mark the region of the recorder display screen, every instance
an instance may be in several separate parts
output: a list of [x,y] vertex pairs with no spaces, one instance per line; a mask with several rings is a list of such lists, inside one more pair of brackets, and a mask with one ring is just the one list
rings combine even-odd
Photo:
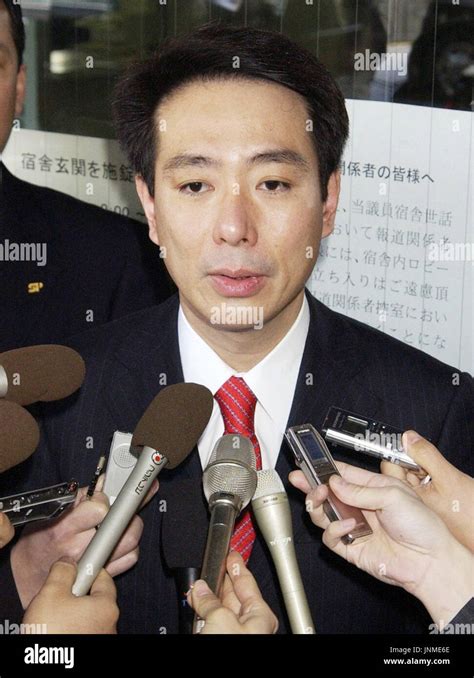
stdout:
[[318,442],[310,432],[305,432],[301,433],[298,433],[301,441],[307,450],[312,460],[327,459],[325,454],[318,443]]
[[356,434],[365,432],[365,428],[368,426],[368,422],[349,416],[347,416],[343,425],[343,430],[344,430],[350,433]]

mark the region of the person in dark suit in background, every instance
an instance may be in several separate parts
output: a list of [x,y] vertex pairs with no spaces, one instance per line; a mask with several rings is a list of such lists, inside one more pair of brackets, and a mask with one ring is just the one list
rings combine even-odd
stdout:
[[[204,383],[215,395],[214,412],[195,450],[176,470],[160,474],[160,499],[179,495],[183,481],[199,483],[214,443],[225,432],[245,432],[253,442],[258,465],[276,468],[290,497],[295,547],[316,628],[321,633],[402,633],[428,630],[429,618],[418,601],[354,568],[324,548],[305,511],[303,497],[287,481],[294,464],[282,437],[287,426],[309,422],[319,429],[331,404],[368,415],[404,430],[414,429],[427,438],[458,468],[470,473],[474,440],[474,391],[472,378],[373,328],[327,309],[304,288],[319,252],[320,240],[333,230],[339,192],[339,163],[349,128],[345,102],[332,77],[317,59],[279,33],[209,25],[184,38],[171,40],[150,60],[132,67],[117,90],[115,109],[118,133],[136,172],[138,190],[154,241],[164,248],[166,265],[180,292],[162,304],[87,333],[70,343],[86,360],[87,376],[81,391],[59,405],[44,405],[40,449],[22,467],[22,488],[40,486],[73,476],[85,483],[94,470],[99,450],[107,450],[113,430],[132,431],[147,406],[164,385],[185,381]],[[160,549],[163,506],[155,500],[142,513],[144,524],[138,563],[117,581],[121,632],[172,633],[178,629],[178,607],[173,579]],[[95,523],[83,510],[81,522],[71,512],[52,525],[26,531],[0,566],[0,578],[17,588],[17,615],[40,587],[51,564],[61,555],[77,555],[85,549],[85,534]],[[290,630],[271,560],[261,537],[248,521],[233,543],[248,565],[267,604],[279,619],[279,633]],[[343,461],[352,461],[349,452],[337,455]],[[93,439],[93,451],[84,441]]]
[[[1,316],[0,351],[40,343],[59,343],[67,337],[163,301],[171,292],[171,285],[157,247],[148,240],[145,227],[132,220],[83,202],[59,192],[27,183],[13,176],[0,161],[0,312]],[[0,0],[0,157],[8,140],[14,117],[21,114],[25,92],[25,68],[22,59],[25,38],[20,5],[8,0]],[[9,260],[12,245],[29,243],[37,247],[35,259],[27,261]]]

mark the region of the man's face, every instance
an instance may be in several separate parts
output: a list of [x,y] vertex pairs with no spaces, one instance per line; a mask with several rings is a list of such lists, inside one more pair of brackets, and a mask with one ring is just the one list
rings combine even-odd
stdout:
[[[319,186],[317,157],[307,127],[309,116],[302,98],[281,85],[251,80],[222,80],[208,83],[195,82],[174,93],[162,103],[156,117],[160,129],[155,178],[155,198],[151,199],[143,181],[137,178],[137,188],[150,225],[150,238],[164,248],[165,263],[180,292],[180,299],[185,309],[207,323],[216,324],[215,310],[224,303],[228,306],[259,307],[265,324],[276,317],[300,295],[315,263],[321,238],[329,234],[333,228],[340,178],[334,174],[329,183],[329,197],[323,205]],[[244,329],[253,323],[244,320],[224,329]]]
[[18,71],[17,54],[11,32],[9,15],[4,5],[0,0],[0,154],[4,149],[10,134],[14,117],[19,116],[22,110],[25,90],[25,69],[23,65]]

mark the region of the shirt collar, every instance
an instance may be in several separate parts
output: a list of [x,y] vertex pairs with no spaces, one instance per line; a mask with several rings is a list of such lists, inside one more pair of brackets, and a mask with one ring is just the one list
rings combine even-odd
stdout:
[[269,354],[246,373],[238,373],[222,360],[217,354],[190,325],[180,305],[178,317],[178,337],[184,380],[205,385],[213,394],[233,375],[243,378],[254,393],[260,405],[276,425],[283,430],[288,416],[288,399],[281,394],[289,394],[292,399],[309,327],[310,315],[308,302],[305,294],[299,314],[288,332]]

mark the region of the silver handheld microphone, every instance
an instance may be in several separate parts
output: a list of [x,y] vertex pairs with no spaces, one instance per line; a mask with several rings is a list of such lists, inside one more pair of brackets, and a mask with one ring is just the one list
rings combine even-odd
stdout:
[[252,500],[252,506],[255,518],[271,554],[277,573],[291,627],[294,634],[315,634],[315,631],[295,553],[291,515],[288,498],[281,480],[277,472],[273,469],[257,471],[258,480],[256,492]]
[[226,560],[236,519],[242,509],[248,505],[255,491],[257,482],[255,453],[252,443],[247,437],[236,434],[223,435],[217,442],[203,476],[204,493],[209,504],[211,516],[201,575],[213,592],[219,596],[225,572]]
[[[226,434],[218,440],[211,454],[210,460],[203,474],[203,487],[211,515],[206,545],[201,572],[201,577],[215,594],[219,596],[225,574],[227,557],[236,519],[242,509],[248,505],[256,489],[257,480],[255,455],[253,445],[247,437],[237,434]],[[200,633],[205,622],[196,615],[194,623],[194,633]]]
[[191,452],[208,423],[212,410],[213,397],[209,390],[203,386],[190,383],[182,383],[164,387],[149,406],[140,420],[132,438],[132,446],[141,448],[136,465],[79,562],[73,593],[78,596],[87,594],[98,574],[107,561],[150,488],[152,481],[165,466],[171,469],[179,465]]

